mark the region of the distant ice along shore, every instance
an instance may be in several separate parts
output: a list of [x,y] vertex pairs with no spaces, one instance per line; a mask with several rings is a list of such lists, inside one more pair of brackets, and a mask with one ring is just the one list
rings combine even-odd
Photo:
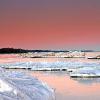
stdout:
[[46,83],[41,82],[37,79],[27,75],[21,72],[13,71],[7,71],[1,68],[0,69],[0,100],[55,100],[54,93],[53,89],[52,89],[45,84]]
[[99,51],[97,52],[91,52],[77,51],[68,51],[66,52],[33,52],[25,53],[21,53],[20,56],[28,58],[47,58],[51,57],[56,58],[54,57],[68,58],[81,58],[94,59],[100,59],[100,52]]
[[[100,52],[81,52],[75,51],[73,52],[55,52],[57,53],[51,52],[37,52],[33,53],[19,54],[15,55],[17,54],[0,55],[0,65],[2,68],[13,69],[27,69],[35,71],[66,71],[70,73],[68,74],[72,77],[100,77],[100,61],[99,56],[100,58]],[[80,56],[83,55],[84,57]],[[46,54],[47,56],[47,57],[45,56]],[[56,55],[61,55],[59,56]],[[43,58],[40,57],[45,57]],[[68,56],[69,55],[71,56]],[[41,58],[38,58],[39,57]]]

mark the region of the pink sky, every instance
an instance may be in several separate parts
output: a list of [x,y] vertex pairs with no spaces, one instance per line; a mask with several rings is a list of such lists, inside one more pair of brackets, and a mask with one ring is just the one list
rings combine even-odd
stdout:
[[100,42],[100,3],[98,0],[92,1],[94,0],[76,0],[76,3],[75,0],[53,0],[49,0],[41,2],[40,0],[37,1],[33,0],[18,0],[12,1],[14,0],[9,1],[5,0],[0,2],[0,47],[11,47],[31,49],[94,49],[99,50],[100,48],[99,46]]

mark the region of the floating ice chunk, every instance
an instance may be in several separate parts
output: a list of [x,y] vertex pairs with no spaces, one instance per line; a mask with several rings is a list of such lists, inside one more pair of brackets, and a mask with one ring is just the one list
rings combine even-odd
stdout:
[[82,67],[84,68],[79,68],[75,70],[71,73],[70,74],[71,77],[100,77],[100,70],[98,68],[92,67]]
[[86,85],[84,84],[89,85],[96,83],[100,83],[100,78],[76,78],[72,79],[80,83]]

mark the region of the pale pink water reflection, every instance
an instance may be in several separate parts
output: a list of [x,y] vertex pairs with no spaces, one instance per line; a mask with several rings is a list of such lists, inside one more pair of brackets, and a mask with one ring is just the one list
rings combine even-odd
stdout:
[[[92,80],[88,79],[85,79],[85,81],[89,82],[87,83],[82,83],[77,80],[78,79],[74,80],[76,79],[71,79],[67,73],[65,72],[31,72],[31,75],[38,78],[40,80],[47,83],[48,84],[53,88],[55,89],[56,96],[56,100],[100,100],[100,83],[95,81],[96,80],[91,79]],[[95,79],[98,80],[100,80],[100,79]],[[81,78],[80,81],[82,80]]]

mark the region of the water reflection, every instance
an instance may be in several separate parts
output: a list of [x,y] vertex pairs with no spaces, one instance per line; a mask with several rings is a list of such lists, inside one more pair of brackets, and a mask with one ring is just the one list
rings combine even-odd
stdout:
[[47,83],[48,84],[53,88],[55,89],[56,95],[56,100],[77,100],[75,99],[80,100],[100,100],[100,79],[98,78],[94,78],[80,79],[82,78],[78,79],[74,79],[70,78],[68,74],[65,72],[32,72],[31,70],[31,75],[36,77],[42,81]]
[[92,85],[96,83],[100,83],[100,78],[71,78],[76,81],[77,81],[82,84],[87,85]]

